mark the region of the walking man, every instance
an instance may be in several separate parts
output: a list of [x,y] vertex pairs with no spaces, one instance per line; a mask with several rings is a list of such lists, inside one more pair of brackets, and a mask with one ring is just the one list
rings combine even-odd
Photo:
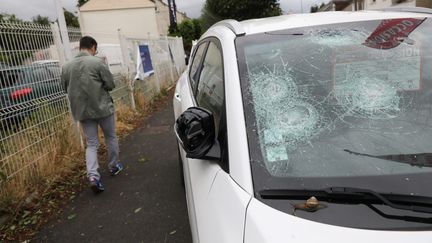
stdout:
[[86,158],[87,175],[91,188],[95,193],[104,191],[104,187],[101,181],[99,172],[98,171],[99,165],[97,157],[97,151],[99,146],[98,131],[98,125],[102,128],[108,150],[108,167],[111,175],[116,175],[123,170],[123,166],[119,161],[119,148],[118,141],[115,130],[114,104],[109,92],[115,88],[113,77],[108,68],[101,59],[95,56],[97,53],[97,43],[95,39],[88,36],[83,36],[80,41],[80,51],[75,58],[65,64],[62,68],[61,82],[63,87],[69,98],[72,114],[75,120],[80,122],[87,141]]

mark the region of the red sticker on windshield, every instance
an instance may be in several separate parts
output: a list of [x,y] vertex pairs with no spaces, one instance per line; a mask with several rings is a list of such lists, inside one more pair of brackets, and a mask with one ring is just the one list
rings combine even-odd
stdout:
[[413,31],[425,20],[423,18],[422,20],[411,18],[404,18],[406,19],[401,19],[383,20],[373,33],[368,37],[363,45],[373,48],[378,49],[390,49],[398,46]]

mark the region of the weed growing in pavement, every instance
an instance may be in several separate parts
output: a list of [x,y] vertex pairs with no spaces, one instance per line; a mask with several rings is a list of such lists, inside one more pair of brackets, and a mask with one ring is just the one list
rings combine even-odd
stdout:
[[163,97],[164,95],[164,97],[168,95],[168,88],[166,87],[161,87],[161,92],[160,92]]

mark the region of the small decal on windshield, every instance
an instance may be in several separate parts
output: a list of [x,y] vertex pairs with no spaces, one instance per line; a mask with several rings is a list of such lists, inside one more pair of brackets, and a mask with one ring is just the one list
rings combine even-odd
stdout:
[[286,149],[283,145],[278,145],[280,146],[270,146],[266,147],[267,158],[268,162],[272,162],[288,160],[288,155]]

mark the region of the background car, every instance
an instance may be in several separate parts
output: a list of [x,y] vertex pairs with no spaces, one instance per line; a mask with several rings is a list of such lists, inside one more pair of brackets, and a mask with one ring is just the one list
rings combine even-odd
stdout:
[[432,155],[430,146],[432,142],[431,109],[432,77],[430,69],[431,61],[432,11],[423,9],[391,9],[371,12],[332,12],[283,16],[239,22],[230,20],[220,22],[211,27],[199,40],[192,54],[188,68],[179,79],[173,99],[176,135],[178,140],[190,223],[194,242],[241,242],[248,243],[309,242],[432,242],[432,190],[429,186],[432,182]]
[[46,60],[44,61],[35,62],[27,66],[10,66],[4,63],[1,67],[0,74],[1,81],[0,94],[0,119],[2,122],[2,126],[13,125],[17,123],[29,115],[35,110],[44,102],[50,102],[63,96],[59,79],[60,69],[59,62],[55,60]]

